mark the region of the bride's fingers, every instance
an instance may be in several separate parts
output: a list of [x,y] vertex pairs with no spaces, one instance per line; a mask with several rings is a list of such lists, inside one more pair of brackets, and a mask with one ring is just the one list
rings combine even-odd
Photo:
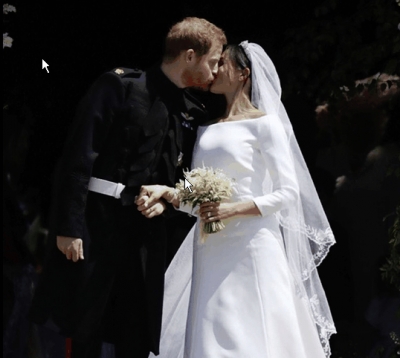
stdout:
[[206,223],[220,220],[219,217],[220,216],[214,215],[216,216],[212,216],[204,218],[204,220]]
[[200,215],[208,214],[206,213],[210,212],[217,212],[218,208],[218,206],[214,204],[215,205],[201,206],[200,207],[199,211]]
[[147,207],[151,207],[157,203],[160,199],[156,196],[151,195],[148,199],[144,204],[145,205],[147,205]]
[[219,206],[221,204],[218,202],[205,202],[207,203],[203,203],[200,205],[200,209],[206,209],[215,208]]
[[149,197],[146,195],[142,195],[144,196],[139,196],[135,201],[136,205],[141,206],[142,206],[148,201]]
[[137,210],[141,211],[146,210],[150,208],[149,204],[148,199],[146,196],[145,199],[142,204],[141,204],[137,206]]
[[209,210],[208,211],[204,211],[200,212],[200,215],[202,219],[209,219],[216,216],[218,212]]
[[199,211],[199,215],[202,217],[204,217],[208,215],[209,210],[208,210],[204,208],[200,208]]

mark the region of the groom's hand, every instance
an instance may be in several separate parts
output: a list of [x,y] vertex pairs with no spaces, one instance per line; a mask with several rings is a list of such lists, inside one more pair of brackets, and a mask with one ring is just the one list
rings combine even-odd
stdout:
[[83,252],[83,243],[82,239],[78,238],[61,236],[57,236],[57,246],[60,251],[65,255],[68,260],[72,260],[73,262],[77,262],[78,260],[82,260],[84,259]]
[[161,200],[153,201],[151,206],[150,204],[149,206],[149,197],[146,195],[141,195],[143,196],[138,196],[138,197],[135,202],[138,206],[138,210],[147,218],[152,218],[154,217],[162,214],[166,208],[166,204]]
[[[166,191],[167,187],[163,185],[148,185],[146,186],[142,186],[136,202],[137,205],[147,205],[147,207],[151,207],[161,200]],[[148,197],[145,200],[144,197]]]

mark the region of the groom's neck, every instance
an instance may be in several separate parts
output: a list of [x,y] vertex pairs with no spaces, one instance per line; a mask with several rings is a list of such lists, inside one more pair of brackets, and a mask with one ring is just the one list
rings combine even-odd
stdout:
[[182,82],[181,77],[182,79],[182,69],[180,65],[179,61],[176,61],[167,63],[163,61],[161,64],[161,69],[167,78],[179,88],[183,88],[185,87]]

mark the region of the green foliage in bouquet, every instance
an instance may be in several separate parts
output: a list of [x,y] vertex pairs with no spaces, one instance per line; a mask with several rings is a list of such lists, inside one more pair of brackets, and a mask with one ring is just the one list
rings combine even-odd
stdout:
[[[181,203],[186,204],[190,204],[193,208],[207,202],[220,202],[229,199],[232,195],[234,180],[225,175],[221,169],[215,169],[208,167],[204,167],[200,168],[196,168],[190,171],[185,171],[184,176],[191,185],[191,190],[185,188],[184,180],[180,180],[180,182],[176,184],[177,194]],[[208,223],[204,223],[203,228],[204,233],[208,234],[217,232],[221,230],[225,227],[223,223],[220,220]]]

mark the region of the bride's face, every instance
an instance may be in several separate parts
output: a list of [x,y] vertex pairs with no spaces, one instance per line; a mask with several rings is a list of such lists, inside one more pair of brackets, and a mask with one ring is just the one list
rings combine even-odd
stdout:
[[237,90],[241,83],[241,79],[242,71],[232,60],[229,55],[229,54],[226,50],[222,55],[219,62],[218,73],[216,78],[210,88],[210,92],[218,94],[226,94],[234,92]]

